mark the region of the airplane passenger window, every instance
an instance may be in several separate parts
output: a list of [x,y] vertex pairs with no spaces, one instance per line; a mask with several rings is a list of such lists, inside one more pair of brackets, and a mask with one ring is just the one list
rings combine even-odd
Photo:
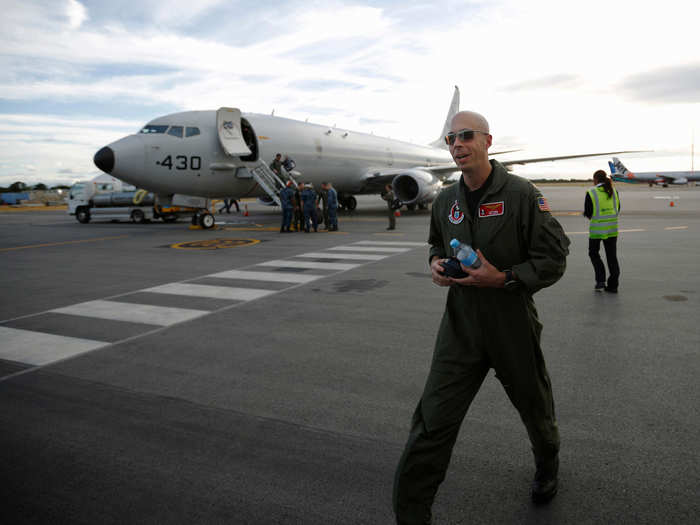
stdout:
[[142,129],[141,129],[140,133],[144,134],[161,133],[165,133],[168,127],[167,125],[147,125]]
[[169,130],[168,129],[168,134],[177,137],[182,138],[183,134],[183,126],[171,126]]
[[199,135],[200,135],[200,131],[198,127],[186,127],[186,132],[185,136],[188,137]]

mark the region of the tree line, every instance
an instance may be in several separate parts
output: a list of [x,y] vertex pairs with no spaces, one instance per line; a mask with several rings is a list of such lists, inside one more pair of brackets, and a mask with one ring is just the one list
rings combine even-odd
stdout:
[[41,191],[61,189],[70,189],[70,186],[64,185],[58,185],[50,187],[42,183],[38,183],[34,185],[28,185],[20,181],[16,181],[9,186],[5,187],[0,186],[0,193],[16,193],[30,191]]

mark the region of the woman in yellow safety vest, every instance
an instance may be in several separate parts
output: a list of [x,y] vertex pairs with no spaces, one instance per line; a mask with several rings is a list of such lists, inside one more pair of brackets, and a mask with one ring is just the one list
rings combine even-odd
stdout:
[[[621,206],[618,191],[612,186],[612,181],[603,170],[599,170],[594,173],[593,180],[595,186],[589,189],[586,194],[584,206],[584,216],[590,219],[589,236],[589,255],[595,271],[595,290],[617,293],[619,282],[620,269],[617,256],[618,218]],[[601,240],[603,242],[609,273],[607,285],[605,267],[599,253]]]

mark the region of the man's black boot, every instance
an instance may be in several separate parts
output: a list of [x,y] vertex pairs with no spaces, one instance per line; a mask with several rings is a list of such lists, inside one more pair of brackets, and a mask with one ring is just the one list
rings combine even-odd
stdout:
[[533,501],[537,504],[543,504],[548,502],[556,495],[558,488],[558,474],[559,460],[557,454],[553,458],[542,460],[536,460],[536,471],[532,486],[531,496]]

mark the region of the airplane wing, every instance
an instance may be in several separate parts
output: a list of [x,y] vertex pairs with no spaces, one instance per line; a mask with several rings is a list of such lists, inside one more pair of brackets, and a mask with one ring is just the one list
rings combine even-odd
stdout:
[[506,167],[513,165],[524,165],[529,163],[533,163],[551,161],[580,158],[611,155],[622,153],[635,153],[649,150],[630,150],[628,151],[624,151],[601,153],[594,153],[571,155],[532,158],[516,160],[509,160],[499,161]]

